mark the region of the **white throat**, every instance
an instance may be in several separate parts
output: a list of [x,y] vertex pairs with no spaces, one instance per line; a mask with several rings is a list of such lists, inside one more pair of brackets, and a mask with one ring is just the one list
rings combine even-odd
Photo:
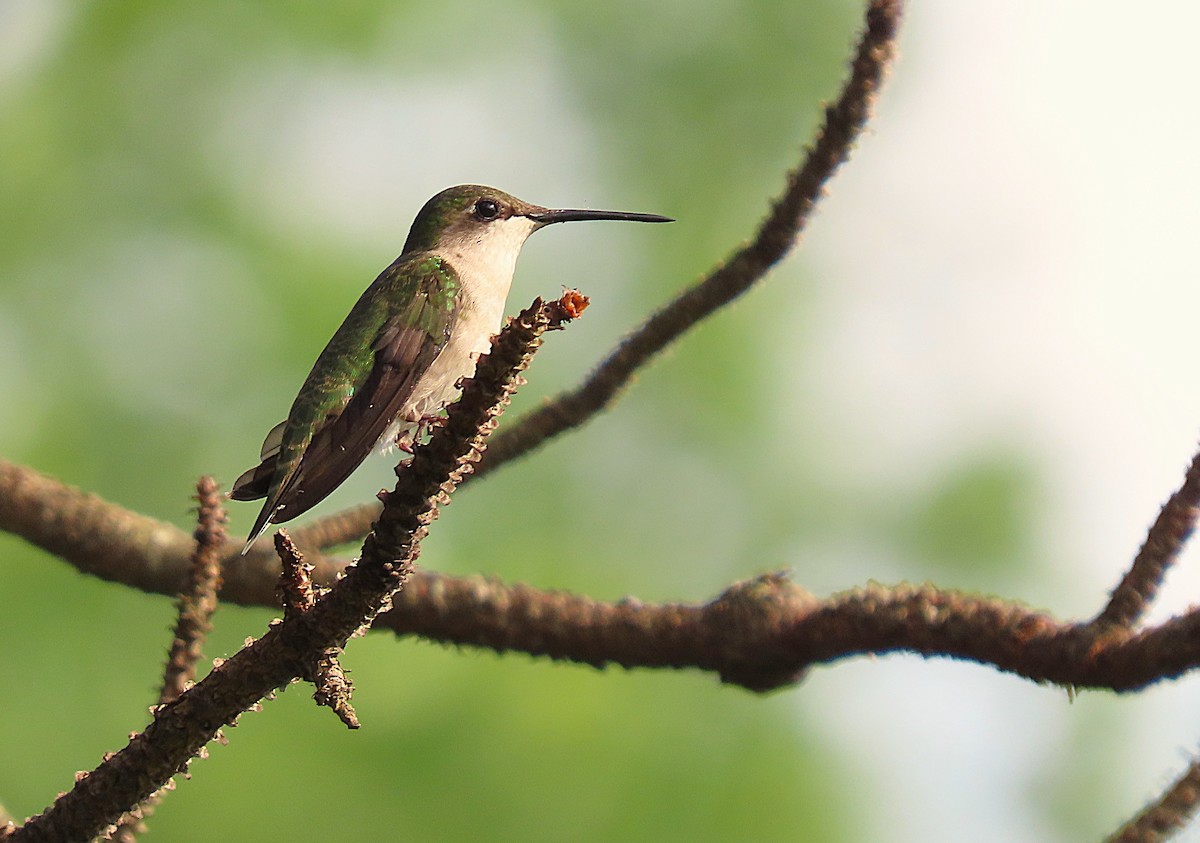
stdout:
[[506,298],[514,276],[516,260],[525,241],[538,225],[527,217],[515,216],[476,230],[465,236],[442,243],[437,251],[447,259],[458,274],[468,295],[485,300]]

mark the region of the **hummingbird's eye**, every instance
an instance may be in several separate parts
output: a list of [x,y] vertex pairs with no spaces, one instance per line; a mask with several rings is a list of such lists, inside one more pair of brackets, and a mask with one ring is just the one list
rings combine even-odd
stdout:
[[496,219],[500,213],[500,206],[496,201],[488,198],[481,198],[476,202],[473,210],[477,218],[484,221],[490,221]]

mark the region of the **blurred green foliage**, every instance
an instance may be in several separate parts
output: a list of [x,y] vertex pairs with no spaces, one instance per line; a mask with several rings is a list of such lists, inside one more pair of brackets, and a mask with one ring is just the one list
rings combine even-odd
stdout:
[[[593,309],[538,357],[518,409],[575,380],[631,325],[747,237],[840,81],[861,10],[844,2],[601,3],[158,3],[114,1],[1,7],[8,31],[0,84],[0,452],[131,508],[187,527],[193,478],[212,472],[226,485],[254,460],[263,433],[283,415],[309,365],[362,288],[394,255],[418,206],[442,186],[479,179],[540,203],[668,212],[682,222],[641,232],[605,227],[538,235],[523,257],[511,307],[570,282],[593,296]],[[349,648],[363,730],[350,735],[298,687],[244,720],[152,818],[153,839],[856,840],[854,775],[798,712],[802,695],[751,696],[701,675],[604,671],[454,650],[375,635]],[[804,442],[818,407],[780,419],[772,393],[803,391],[803,372],[782,384],[773,365],[781,344],[802,355],[815,301],[795,261],[755,294],[695,332],[639,378],[617,410],[460,495],[429,539],[421,563],[451,572],[482,572],[609,597],[704,600],[732,580],[789,564],[812,537],[861,529],[940,559],[997,561],[1021,547],[1025,516],[1015,504],[1034,482],[1023,470],[984,464],[901,506],[887,493],[816,478]],[[17,816],[36,811],[146,722],[173,613],[170,601],[88,579],[10,537],[0,537],[0,667],[9,689],[0,712],[0,800]],[[223,608],[208,655],[226,655],[262,629],[272,612]],[[388,482],[387,461],[374,459],[321,512],[363,499]],[[850,518],[888,500],[890,516],[867,526]],[[231,530],[243,532],[257,507],[236,506]],[[998,500],[1003,520],[971,544]]]

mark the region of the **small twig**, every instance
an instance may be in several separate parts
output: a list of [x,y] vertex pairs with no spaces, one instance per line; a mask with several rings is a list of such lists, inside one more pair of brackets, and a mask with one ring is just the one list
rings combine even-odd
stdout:
[[221,587],[221,554],[226,540],[225,525],[227,520],[216,481],[210,476],[203,476],[197,482],[198,522],[194,532],[195,548],[189,567],[190,575],[188,586],[179,597],[178,618],[168,659],[159,703],[164,704],[176,699],[195,678],[197,665],[202,656],[202,646],[211,627],[211,618],[217,607],[219,591]]
[[339,651],[331,649],[321,654],[315,661],[312,671],[312,682],[314,686],[314,699],[318,705],[330,708],[349,729],[357,729],[361,726],[351,702],[353,686],[338,658]]
[[1106,843],[1158,843],[1167,839],[1187,825],[1195,815],[1200,801],[1200,760],[1194,760],[1186,770],[1159,798],[1107,839]]
[[278,586],[278,590],[286,618],[306,613],[312,608],[316,599],[311,575],[314,567],[305,562],[302,553],[292,540],[286,528],[281,528],[274,534],[274,545],[281,563],[281,572]]
[[1112,594],[1109,603],[1092,622],[1099,628],[1133,626],[1142,616],[1155,596],[1167,571],[1174,563],[1194,530],[1200,509],[1200,453],[1197,453],[1187,471],[1182,486],[1164,504],[1129,570]]
[[[348,728],[355,729],[361,727],[351,703],[353,687],[339,661],[340,649],[330,648],[319,653],[306,665],[302,675],[315,686],[314,699],[319,705],[331,708]],[[314,567],[305,563],[302,553],[282,527],[274,534],[274,544],[282,566],[278,588],[284,610],[284,620],[310,612],[318,598],[311,576]]]
[[[211,618],[217,607],[221,580],[220,559],[226,538],[224,526],[227,520],[215,478],[205,475],[197,481],[197,526],[193,534],[195,548],[190,560],[188,585],[179,596],[177,621],[164,672],[164,678],[158,701],[159,705],[168,703],[179,697],[194,679],[205,639],[212,627]],[[141,804],[121,818],[110,838],[117,843],[134,843],[138,834],[146,830],[143,821],[152,814],[162,797],[165,786],[149,797]]]
[[87,840],[92,838],[182,770],[222,728],[271,692],[301,675],[314,656],[342,646],[386,607],[408,576],[426,530],[460,476],[469,471],[519,375],[538,346],[548,323],[541,300],[502,330],[489,353],[479,361],[474,379],[464,387],[462,398],[450,408],[446,426],[435,431],[428,445],[416,449],[410,469],[402,472],[373,532],[364,544],[362,559],[308,611],[276,624],[173,701],[158,708],[149,726],[91,772],[78,777],[74,787],[44,812],[10,833],[11,841]]

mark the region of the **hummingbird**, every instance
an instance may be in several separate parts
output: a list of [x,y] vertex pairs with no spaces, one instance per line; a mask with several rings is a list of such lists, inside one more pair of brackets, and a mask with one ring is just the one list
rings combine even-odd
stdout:
[[243,556],[268,527],[293,519],[322,501],[360,465],[378,444],[385,449],[419,429],[455,397],[461,379],[472,376],[478,356],[489,351],[492,334],[499,330],[519,251],[532,232],[553,223],[593,220],[672,222],[672,218],[651,214],[571,209],[554,210],[530,204],[494,188],[477,185],[459,185],[436,194],[419,211],[399,257],[366,289],[316,360],[285,419],[267,434],[260,453],[260,464],[240,475],[228,495],[236,501],[266,499],[242,552]]

